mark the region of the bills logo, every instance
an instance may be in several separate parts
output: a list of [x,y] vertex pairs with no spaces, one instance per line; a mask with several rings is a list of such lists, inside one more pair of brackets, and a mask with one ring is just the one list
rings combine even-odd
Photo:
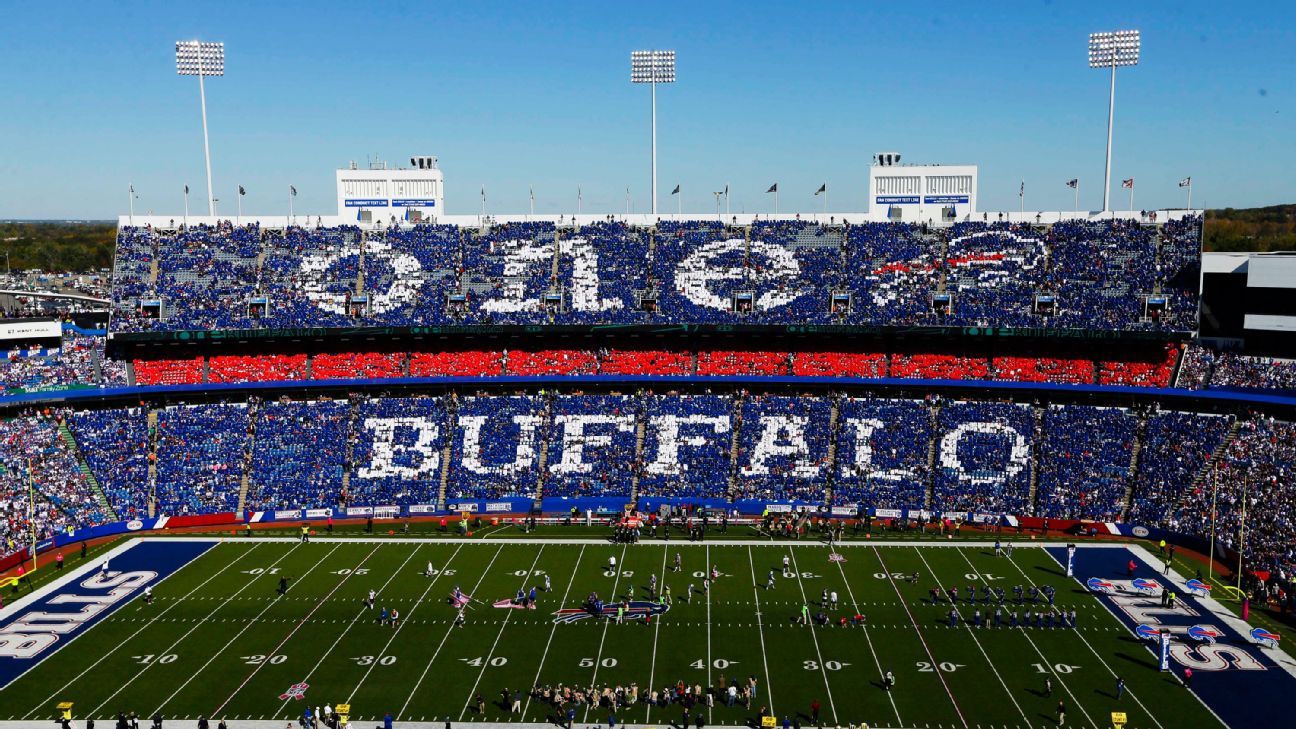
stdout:
[[1271,648],[1276,648],[1281,638],[1281,635],[1263,628],[1253,628],[1249,633],[1250,638],[1254,643],[1265,645]]
[[1197,625],[1192,625],[1186,631],[1189,638],[1199,642],[1214,644],[1216,640],[1221,634],[1217,629],[1211,626]]
[[1198,579],[1191,579],[1186,582],[1186,587],[1189,591],[1202,596],[1207,596],[1212,588],[1212,586]]
[[1160,631],[1157,627],[1150,625],[1143,624],[1137,626],[1135,629],[1136,636],[1142,640],[1157,641],[1160,636]]
[[948,253],[943,260],[927,253],[911,260],[890,262],[871,271],[865,278],[874,282],[872,297],[877,306],[886,307],[894,304],[900,294],[934,284],[936,276],[951,275],[956,290],[996,287],[1023,280],[1022,274],[1035,270],[1045,261],[1046,253],[1043,240],[1025,237],[1012,232],[1000,230],[978,232],[951,240],[948,245]]
[[1113,583],[1102,579],[1094,577],[1087,580],[1086,585],[1091,591],[1111,594],[1115,587]]
[[1143,578],[1137,578],[1131,581],[1131,585],[1135,591],[1147,594],[1154,594],[1162,589],[1162,586],[1154,580]]
[[284,693],[280,694],[278,698],[285,701],[289,699],[300,700],[304,699],[305,692],[309,687],[308,683],[302,682],[290,686]]
[[[563,608],[554,613],[554,623],[571,623],[590,618],[599,617],[609,619],[616,619],[618,604],[605,604],[600,615],[586,608]],[[659,602],[649,601],[630,601],[625,611],[624,618],[642,620],[651,615],[661,615],[668,611],[670,606]]]

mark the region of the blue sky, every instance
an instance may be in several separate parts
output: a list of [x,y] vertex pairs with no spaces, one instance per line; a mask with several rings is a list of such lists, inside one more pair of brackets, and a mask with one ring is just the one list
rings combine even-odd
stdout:
[[659,91],[659,207],[673,211],[672,186],[682,184],[685,210],[714,210],[712,192],[730,184],[734,211],[770,210],[769,183],[779,182],[782,211],[819,209],[812,191],[827,181],[832,211],[863,211],[870,155],[899,150],[908,162],[979,163],[981,209],[1016,209],[1022,179],[1030,209],[1072,209],[1068,178],[1081,178],[1082,207],[1100,208],[1108,92],[1107,75],[1086,66],[1087,32],[1123,28],[1143,30],[1143,62],[1118,74],[1113,185],[1115,207],[1128,204],[1118,180],[1136,177],[1136,207],[1183,205],[1178,179],[1194,176],[1194,205],[1245,207],[1296,201],[1296,3],[1157,2],[914,3],[835,2],[473,3],[171,2],[6,3],[0,51],[0,218],[108,218],[126,212],[128,183],[138,190],[137,212],[179,213],[186,182],[197,210],[204,184],[197,82],[174,73],[174,40],[195,37],[226,42],[227,76],[209,81],[208,100],[216,196],[232,203],[235,185],[246,186],[245,212],[286,213],[288,184],[298,187],[297,210],[328,213],[335,209],[333,169],[374,154],[395,163],[415,154],[437,154],[447,179],[447,213],[476,213],[483,184],[492,213],[526,212],[528,185],[536,187],[538,213],[570,212],[582,187],[585,212],[624,211],[627,184],[637,213],[649,208],[649,90],[629,84],[628,55],[633,48],[676,48],[680,82]]

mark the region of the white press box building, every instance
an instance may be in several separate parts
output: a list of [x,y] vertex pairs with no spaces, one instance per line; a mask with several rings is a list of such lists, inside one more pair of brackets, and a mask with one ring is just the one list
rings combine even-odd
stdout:
[[337,202],[337,215],[341,221],[371,222],[389,220],[393,217],[400,221],[413,221],[428,220],[444,214],[444,178],[434,156],[410,157],[410,168],[390,167],[383,161],[371,161],[364,170],[352,161],[348,167],[336,170]]
[[899,153],[881,153],[874,156],[869,172],[869,185],[870,219],[915,222],[931,220],[935,222],[961,220],[976,212],[977,182],[978,169],[976,165],[901,165]]

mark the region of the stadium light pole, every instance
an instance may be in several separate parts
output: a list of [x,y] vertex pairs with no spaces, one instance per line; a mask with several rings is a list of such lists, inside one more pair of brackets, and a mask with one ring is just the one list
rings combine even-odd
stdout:
[[1103,213],[1110,211],[1109,197],[1110,193],[1112,145],[1114,114],[1114,103],[1116,68],[1123,66],[1134,66],[1138,64],[1140,55],[1140,30],[1122,30],[1118,31],[1092,33],[1089,37],[1089,64],[1091,68],[1103,69],[1110,68],[1109,116],[1108,118],[1104,192],[1103,197]]
[[199,80],[205,158],[208,193],[209,215],[214,217],[215,213],[206,109],[204,76],[224,76],[224,46],[222,42],[192,41],[176,41],[176,62],[178,75],[187,76],[197,76]]
[[632,84],[650,84],[651,91],[651,211],[654,216],[658,214],[657,189],[656,136],[656,84],[674,83],[676,78],[675,50],[642,50],[631,52]]

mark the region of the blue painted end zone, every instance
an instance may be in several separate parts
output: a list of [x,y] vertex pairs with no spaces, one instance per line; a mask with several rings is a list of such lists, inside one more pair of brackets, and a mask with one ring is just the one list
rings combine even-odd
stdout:
[[39,599],[13,613],[0,624],[0,690],[142,593],[146,586],[155,585],[209,550],[216,543],[203,541],[165,542],[135,542],[131,548],[111,559],[106,575],[95,569],[56,587]]
[[[1126,549],[1078,547],[1074,562],[1074,574],[1082,590],[1086,579],[1097,577],[1112,582],[1117,589],[1114,595],[1091,593],[1131,631],[1127,639],[1134,654],[1147,656],[1141,671],[1157,672],[1158,656],[1152,643],[1137,639],[1132,631],[1140,624],[1169,629],[1173,634],[1169,665],[1172,672],[1182,681],[1184,668],[1193,668],[1191,688],[1229,727],[1261,727],[1274,725],[1282,697],[1296,696],[1296,679],[1229,626],[1221,621],[1194,596],[1176,594],[1176,608],[1161,608],[1159,595],[1139,595],[1129,586],[1132,579],[1150,579],[1169,586],[1162,575]],[[1211,626],[1221,633],[1213,646],[1187,638],[1188,628],[1195,625]],[[1064,568],[1066,558],[1066,548],[1047,548],[1048,553]],[[1138,565],[1131,579],[1127,564],[1131,559]],[[1185,692],[1184,701],[1195,701]]]

